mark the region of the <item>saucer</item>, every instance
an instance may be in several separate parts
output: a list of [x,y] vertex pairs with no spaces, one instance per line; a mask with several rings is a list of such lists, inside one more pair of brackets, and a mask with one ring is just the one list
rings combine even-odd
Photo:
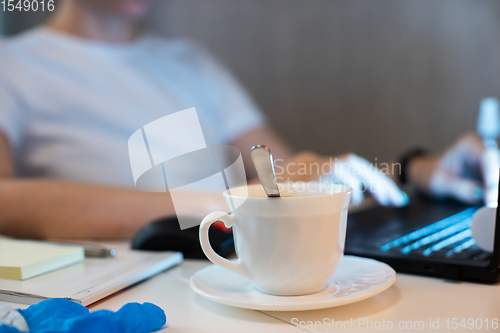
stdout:
[[299,296],[275,296],[259,292],[251,281],[237,274],[216,265],[212,265],[196,272],[190,279],[190,287],[198,294],[210,300],[223,304],[246,309],[274,311],[296,311],[322,309],[344,305],[360,301],[376,295],[386,290],[395,282],[396,274],[394,270],[386,264],[375,260],[353,256],[344,256],[338,268],[328,282],[325,290],[314,294]]

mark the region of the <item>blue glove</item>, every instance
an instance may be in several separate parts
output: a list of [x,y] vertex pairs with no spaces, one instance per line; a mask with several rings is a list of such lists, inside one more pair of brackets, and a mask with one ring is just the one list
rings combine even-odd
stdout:
[[[89,332],[122,333],[147,333],[157,331],[165,325],[166,321],[166,317],[162,309],[150,303],[138,304],[140,303],[130,303],[125,305],[115,313],[107,310],[101,310],[90,313],[86,307],[66,299],[49,299],[36,304],[29,307],[25,310],[18,310],[25,319],[28,324],[31,333],[85,333]],[[5,326],[0,326],[0,333],[20,333],[17,329],[3,325]]]

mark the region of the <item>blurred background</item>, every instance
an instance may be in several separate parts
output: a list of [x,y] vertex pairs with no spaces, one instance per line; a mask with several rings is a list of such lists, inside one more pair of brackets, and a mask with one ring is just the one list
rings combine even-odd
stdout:
[[[485,97],[500,97],[500,1],[493,0],[205,0],[157,0],[153,11],[146,23],[151,29],[167,37],[193,39],[203,44],[233,71],[265,112],[273,126],[297,149],[311,149],[324,154],[335,154],[351,151],[378,162],[394,158],[404,150],[417,145],[437,150],[442,149],[464,131],[475,130],[479,101]],[[40,12],[0,12],[0,33],[6,36],[16,34],[44,21],[51,14]]]

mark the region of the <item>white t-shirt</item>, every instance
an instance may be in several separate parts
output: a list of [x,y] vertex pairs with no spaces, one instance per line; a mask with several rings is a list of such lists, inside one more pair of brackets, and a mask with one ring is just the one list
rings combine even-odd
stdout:
[[42,177],[132,187],[134,183],[130,166],[127,143],[130,136],[144,125],[166,115],[192,107],[197,110],[207,145],[227,144],[245,132],[262,125],[264,118],[249,97],[229,73],[202,49],[185,40],[169,40],[150,35],[146,35],[131,43],[113,44],[80,39],[44,28],[38,28],[1,43],[0,49],[0,129],[8,138],[15,152],[17,173],[21,177]]

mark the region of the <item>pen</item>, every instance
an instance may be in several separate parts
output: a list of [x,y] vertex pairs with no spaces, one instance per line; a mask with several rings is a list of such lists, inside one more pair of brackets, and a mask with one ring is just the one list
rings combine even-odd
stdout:
[[112,257],[116,255],[117,254],[117,250],[113,248],[107,248],[102,246],[96,245],[82,245],[84,248],[85,256],[88,257],[101,257],[99,258],[108,257]]
[[116,255],[117,254],[117,250],[113,248],[107,248],[107,247],[96,244],[85,244],[74,242],[51,242],[51,243],[59,245],[74,246],[82,246],[84,249],[85,257],[99,258],[112,257]]

